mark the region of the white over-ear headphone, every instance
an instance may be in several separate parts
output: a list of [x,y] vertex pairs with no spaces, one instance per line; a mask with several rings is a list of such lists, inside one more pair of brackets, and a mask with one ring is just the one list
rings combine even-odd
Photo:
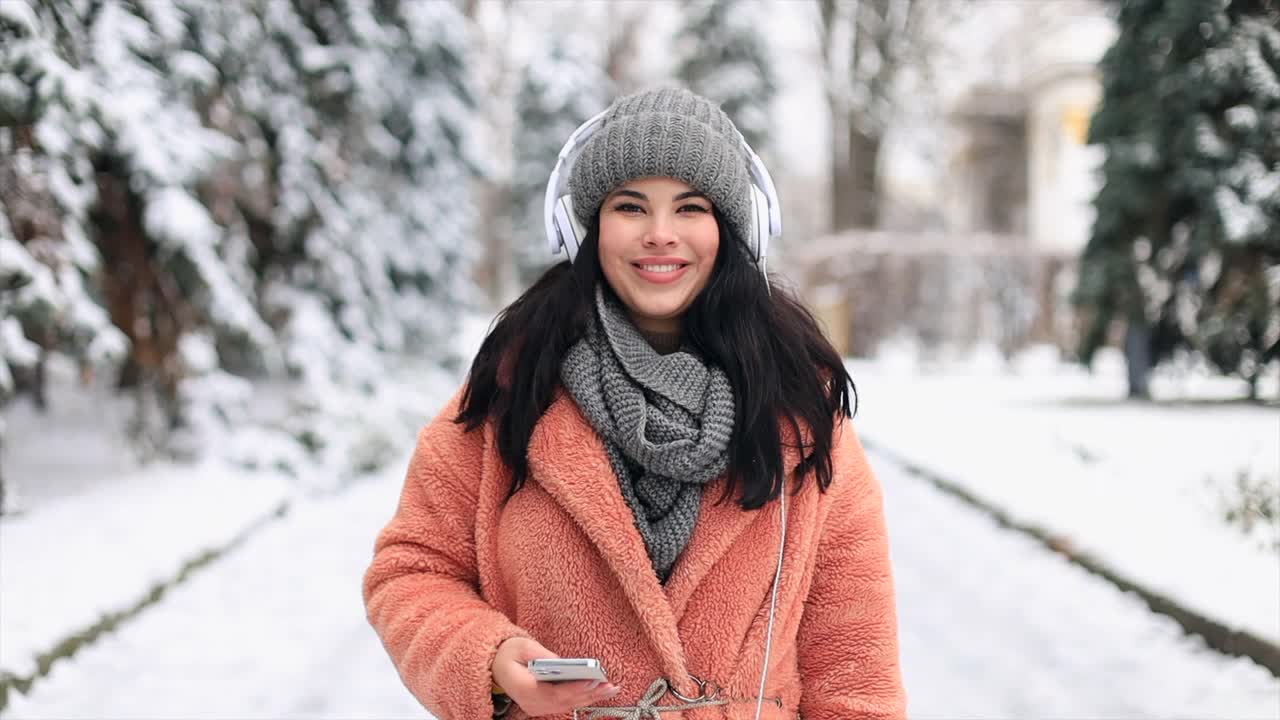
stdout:
[[[571,134],[560,152],[547,184],[544,199],[544,221],[548,247],[552,254],[558,254],[563,248],[571,261],[575,260],[579,249],[586,236],[586,229],[575,215],[571,196],[566,186],[569,174],[565,169],[572,166],[586,141],[600,126],[609,111],[605,110],[586,121]],[[761,271],[765,271],[769,240],[781,236],[781,211],[774,184],[766,167],[741,134],[734,128],[753,182],[750,187],[752,218],[751,226],[745,229],[745,241],[753,259]]]

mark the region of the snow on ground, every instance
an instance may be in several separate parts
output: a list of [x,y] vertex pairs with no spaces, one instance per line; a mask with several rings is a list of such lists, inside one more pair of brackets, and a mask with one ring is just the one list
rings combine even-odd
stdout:
[[232,472],[224,466],[212,463],[194,467],[156,465],[129,478],[43,505],[37,512],[0,522],[0,595],[4,606],[0,616],[0,670],[25,678],[35,672],[35,656],[51,651],[58,642],[95,624],[106,614],[125,611],[140,601],[152,586],[172,580],[186,562],[209,550],[219,548],[274,511],[289,493],[286,484],[277,478]]
[[50,364],[49,413],[37,412],[27,396],[20,397],[4,410],[6,430],[1,458],[6,484],[6,509],[26,510],[54,498],[129,480],[141,467],[120,429],[126,427],[132,414],[132,400],[113,392],[105,378],[98,378],[86,385],[81,383],[73,367],[56,356]]
[[1120,591],[1046,549],[1029,537],[998,527],[993,520],[905,472],[888,459],[872,452],[869,461],[883,484],[899,610],[901,652],[911,717],[918,719],[1075,718],[1280,718],[1280,681],[1252,661],[1227,657],[1207,648],[1200,639],[1185,635],[1173,620],[1151,613],[1140,598]]
[[36,671],[36,656],[52,651],[58,643],[95,625],[107,615],[127,611],[139,603],[153,587],[173,580],[186,564],[206,552],[220,548],[273,513],[291,493],[290,485],[278,475],[246,473],[211,459],[197,464],[158,462],[142,465],[126,442],[123,431],[132,412],[132,400],[111,392],[104,378],[82,385],[73,367],[56,357],[50,364],[49,413],[38,413],[25,398],[9,410],[4,462],[5,481],[17,491],[17,514],[0,519],[0,672],[27,678]]
[[361,577],[370,560],[375,534],[392,515],[408,454],[402,467],[390,468],[375,480],[363,482],[340,494],[296,500],[288,515],[166,595],[164,599],[125,628],[53,667],[49,676],[32,688],[32,697],[13,696],[6,717],[249,718],[403,718],[424,716],[424,711],[405,690],[365,618],[361,595]]
[[981,359],[931,368],[920,365],[909,353],[887,353],[878,362],[852,362],[848,365],[859,390],[858,426],[870,445],[881,447],[956,482],[1019,521],[1043,527],[1103,561],[1117,572],[1223,623],[1280,643],[1280,556],[1263,543],[1280,536],[1280,526],[1264,524],[1251,538],[1223,521],[1222,496],[1233,488],[1239,472],[1275,483],[1280,472],[1280,414],[1275,407],[1222,402],[1241,388],[1222,378],[1162,376],[1153,385],[1157,403],[1126,402],[1123,367],[1105,357],[1096,375],[1048,361],[1034,353],[1021,358],[1013,375]]
[[[904,670],[914,718],[1142,718],[1147,717],[1280,718],[1280,682],[1254,664],[1212,652],[1131,597],[1049,553],[1025,537],[996,527],[990,520],[873,453],[871,461],[885,488],[899,600]],[[290,515],[197,575],[119,633],[59,665],[27,697],[15,696],[6,715],[13,718],[268,718],[402,718],[426,716],[403,687],[365,620],[360,598],[360,577],[370,558],[374,536],[394,510],[402,473],[389,471],[340,495],[297,503]]]

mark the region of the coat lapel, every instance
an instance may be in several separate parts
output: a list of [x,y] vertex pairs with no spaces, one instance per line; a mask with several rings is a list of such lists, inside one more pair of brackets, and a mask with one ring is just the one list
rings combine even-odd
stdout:
[[672,608],[656,576],[631,512],[619,490],[602,441],[587,422],[571,398],[561,391],[536,426],[531,439],[529,455],[531,475],[579,525],[613,572],[642,625],[645,634],[659,654],[664,671],[672,681],[682,684],[687,674],[684,654]]
[[[631,512],[619,490],[602,441],[566,392],[560,391],[536,427],[530,442],[529,461],[532,476],[582,529],[613,572],[642,625],[645,634],[658,653],[666,676],[681,687],[687,679],[686,659],[677,625],[695,589],[735,542],[757,520],[768,526],[777,510],[774,502],[757,511],[743,511],[732,496],[720,505],[715,504],[727,482],[723,475],[709,484],[702,494],[699,518],[690,542],[675,564],[665,587],[658,581]],[[789,476],[800,456],[784,440],[784,465]],[[768,533],[770,551],[777,536]]]

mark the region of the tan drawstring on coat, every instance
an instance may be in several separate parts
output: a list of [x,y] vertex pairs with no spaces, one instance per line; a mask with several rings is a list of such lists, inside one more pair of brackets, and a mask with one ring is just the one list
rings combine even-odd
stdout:
[[[649,687],[636,705],[620,707],[584,707],[573,710],[573,720],[580,720],[579,712],[583,713],[581,720],[602,720],[607,718],[619,720],[661,720],[660,713],[689,710],[702,707],[721,706],[739,702],[757,702],[758,698],[721,698],[719,685],[691,676],[699,688],[699,695],[695,697],[685,697],[673,688],[665,678],[658,678]],[[669,705],[657,705],[669,692],[679,704]],[[767,698],[768,701],[782,707],[782,698]],[[707,692],[707,685],[712,685],[712,692]]]

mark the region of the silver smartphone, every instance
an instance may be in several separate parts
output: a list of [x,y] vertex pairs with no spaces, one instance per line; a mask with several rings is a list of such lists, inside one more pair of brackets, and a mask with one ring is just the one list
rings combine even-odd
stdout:
[[596,680],[602,682],[608,681],[605,670],[597,659],[587,658],[560,658],[548,659],[544,658],[527,661],[527,668],[539,681],[558,682],[580,680]]

